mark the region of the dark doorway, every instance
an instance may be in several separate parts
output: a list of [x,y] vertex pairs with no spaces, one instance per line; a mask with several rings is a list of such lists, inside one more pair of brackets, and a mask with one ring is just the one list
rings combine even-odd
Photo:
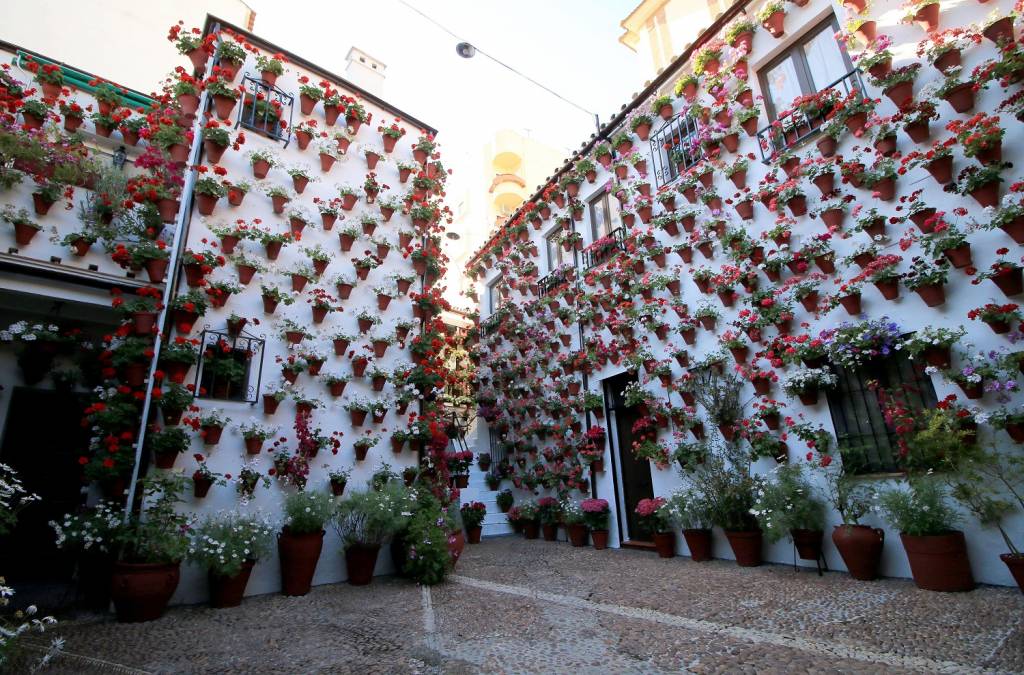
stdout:
[[66,513],[76,510],[83,501],[81,471],[78,459],[88,447],[89,430],[81,426],[82,412],[87,403],[77,393],[19,387],[12,390],[0,454],[0,461],[14,469],[26,490],[42,498],[21,511],[15,528],[6,537],[0,537],[0,573],[11,582],[69,582],[72,577],[74,559],[55,548],[55,532],[49,524],[50,520],[60,520]]
[[634,408],[627,407],[624,402],[623,391],[629,383],[636,382],[636,375],[628,372],[604,380],[605,398],[609,405],[616,433],[616,447],[623,491],[623,496],[629,541],[650,541],[649,536],[639,528],[635,508],[642,499],[653,497],[653,486],[649,461],[636,459],[632,451],[633,436],[632,431],[633,425],[640,416]]

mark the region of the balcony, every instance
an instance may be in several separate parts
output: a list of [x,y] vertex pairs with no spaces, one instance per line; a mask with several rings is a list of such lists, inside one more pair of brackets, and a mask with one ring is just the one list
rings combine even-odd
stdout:
[[584,264],[586,269],[590,269],[610,260],[619,252],[625,250],[626,229],[622,227],[618,227],[600,239],[583,251]]
[[[756,132],[763,163],[767,164],[773,157],[787,149],[795,147],[818,134],[827,121],[827,117],[831,110],[822,110],[817,115],[809,117],[798,111],[794,110],[785,120],[779,121],[779,126],[770,125]],[[859,70],[853,70],[821,90],[836,89],[844,98],[854,90],[864,92],[865,88]]]
[[568,282],[567,275],[570,266],[561,266],[539,280],[538,284],[541,298],[546,297],[550,295]]
[[[670,183],[679,177],[681,173],[695,164],[703,157],[703,152],[698,142],[698,124],[691,116],[679,114],[668,121],[650,140],[650,148],[657,188]],[[673,161],[672,154],[681,151],[683,158],[682,162]]]
[[494,195],[494,209],[500,213],[510,213],[525,201],[527,197],[525,180],[513,173],[502,173],[495,176],[489,189],[489,193]]

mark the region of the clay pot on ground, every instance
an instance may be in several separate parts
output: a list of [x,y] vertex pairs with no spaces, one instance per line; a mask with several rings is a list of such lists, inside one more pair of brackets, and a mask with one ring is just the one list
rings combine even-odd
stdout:
[[709,529],[684,529],[683,532],[684,539],[689,550],[691,558],[694,562],[702,562],[712,559],[712,531]]
[[963,533],[959,531],[954,531],[939,535],[925,536],[900,535],[911,569],[915,584],[921,589],[946,592],[959,592],[972,590],[975,586]]
[[345,551],[345,558],[348,581],[350,585],[368,585],[372,580],[380,549],[379,545],[350,544]]
[[885,535],[883,530],[862,525],[837,525],[834,529],[831,538],[850,574],[855,579],[869,581],[876,579],[884,543]]
[[762,531],[758,530],[738,531],[724,530],[738,565],[744,567],[760,566],[762,562]]
[[240,605],[253,568],[255,563],[251,559],[243,562],[240,572],[229,577],[216,574],[210,570],[208,574],[208,579],[210,595],[210,605],[214,608],[223,608],[236,607]]
[[282,593],[291,596],[299,596],[307,594],[311,587],[312,580],[323,546],[324,531],[310,533],[292,534],[286,525],[278,537],[278,547],[281,566]]
[[155,620],[162,616],[180,580],[180,563],[136,563],[116,562],[113,568],[111,588],[111,596],[119,622],[142,622]]

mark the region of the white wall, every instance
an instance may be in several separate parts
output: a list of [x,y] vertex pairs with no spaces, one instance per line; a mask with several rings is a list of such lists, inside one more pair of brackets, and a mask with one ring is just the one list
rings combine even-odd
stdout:
[[[962,271],[951,270],[946,304],[930,310],[913,291],[902,287],[899,300],[888,302],[869,283],[863,290],[863,309],[870,317],[891,316],[908,332],[925,326],[966,327],[968,340],[983,350],[1011,347],[1011,343],[980,322],[967,320],[967,310],[989,302],[1010,302],[990,282],[976,287]],[[750,58],[750,86],[760,95],[756,72],[786,47],[789,41],[834,12],[842,24],[846,11],[828,0],[812,0],[805,8],[787,5],[786,36],[776,41],[762,29],[757,32]],[[998,556],[1006,547],[997,531],[983,529],[967,515],[963,523],[975,577],[978,582],[1008,585],[1015,583]],[[878,32],[890,35],[894,42],[894,67],[916,60],[914,49],[925,33],[915,26],[899,24],[900,12],[894,2],[883,2],[869,10],[870,17],[878,21]],[[947,193],[921,168],[898,179],[897,196],[923,189],[927,203],[947,212],[961,205],[982,223],[987,219],[973,199]],[[705,300],[722,313],[716,333],[722,330],[743,306],[739,301],[733,309],[723,308],[714,296],[701,295],[688,276],[698,264],[718,268],[725,260],[719,248],[716,259],[708,261],[695,251],[693,265],[676,265],[683,287],[682,300],[690,304],[690,313]],[[942,6],[941,29],[979,21],[992,10],[1009,11],[1012,4],[1004,0],[980,6],[971,2]],[[864,522],[887,530],[882,569],[884,575],[906,577],[911,574],[897,532],[872,514]],[[985,269],[996,259],[996,249],[1004,246],[1019,255],[1019,247],[1000,231],[981,231],[970,234],[976,268]],[[753,236],[772,227],[775,218],[758,204],[753,221],[741,221],[731,206],[724,207],[730,226],[742,226]],[[810,321],[809,334],[835,326],[850,317],[840,308],[815,320],[796,302],[794,327],[801,321]],[[1024,144],[1024,128],[1004,114],[1004,158],[1012,158]],[[833,428],[825,396],[816,406],[802,408],[797,400],[787,410],[792,414],[802,412],[809,421]],[[651,467],[655,495],[669,495],[680,483],[674,468],[661,471]],[[964,53],[964,70],[969,73],[978,63],[995,55],[994,45],[986,40]],[[687,347],[693,361],[719,349],[716,335],[699,329],[697,345]],[[842,185],[841,192],[853,194],[858,201],[897,216],[898,200],[871,203],[871,192]],[[975,111],[993,111],[1006,95],[1000,86],[993,86],[979,93]],[[788,541],[764,547],[765,560],[792,564],[792,548]],[[613,501],[611,459],[606,452],[604,473],[597,476],[598,496]],[[486,287],[501,273],[497,264],[478,281],[482,321],[487,320]],[[798,240],[825,231],[819,221],[804,216],[794,230]],[[833,240],[837,260],[865,241],[865,235],[855,234],[847,240]],[[941,119],[932,123],[932,138],[944,137],[943,124],[955,115],[946,102],[937,102]],[[937,375],[932,377],[938,399],[954,392],[967,404],[959,387]],[[652,335],[648,344],[659,359],[670,358],[670,346],[683,344],[680,337],[663,344]],[[728,163],[741,154],[752,153],[761,160],[755,140],[741,133],[742,142],[737,154],[722,153]],[[601,380],[623,371],[610,365],[589,376],[591,390],[600,392]],[[599,191],[610,175],[600,171],[596,185],[582,184],[579,198],[585,202]],[[760,161],[751,161],[746,185],[755,186],[768,170]],[[982,426],[982,438],[991,437],[1009,452],[1011,443],[1004,432]],[[924,63],[915,86],[916,92],[939,75],[937,70]],[[737,190],[721,172],[715,173],[715,185],[723,199]],[[881,100],[876,113],[889,116],[896,112],[894,104],[879,91],[868,92]],[[1010,534],[1020,541],[1024,532],[1024,516],[1017,514],[1008,521]],[[716,530],[715,557],[733,558],[725,537]],[[553,224],[553,218],[537,231],[529,227],[530,236],[544,258],[542,236]],[[896,248],[900,233],[916,228],[909,222],[905,227],[889,225],[892,252],[901,252]],[[845,569],[830,542],[824,547],[830,569]],[[793,438],[789,442],[791,461],[801,461],[807,450]],[[900,152],[922,149],[901,132],[897,135]],[[854,146],[865,142],[846,135],[837,153],[851,153]],[[765,473],[775,466],[772,460],[761,459],[753,466],[756,473]],[[1019,166],[1004,174],[1005,187],[1020,179]],[[664,245],[683,242],[655,229],[655,236]],[[807,181],[806,188],[810,208],[818,198],[818,190]],[[982,409],[992,410],[999,404],[990,393],[980,403]],[[976,163],[956,152],[955,170]],[[579,349],[575,326],[565,330],[560,324],[558,330],[573,335],[571,349]],[[588,245],[590,229],[586,220],[576,225]],[[519,304],[534,298],[511,290],[511,298]],[[799,151],[805,156],[818,157],[813,142]],[[786,399],[781,390],[782,371],[772,397]],[[747,383],[740,400],[753,399],[753,388]],[[664,392],[656,378],[647,388],[658,394]],[[499,399],[499,408],[519,405],[515,400]],[[826,536],[840,518],[830,513]],[[635,140],[635,148],[647,154],[650,145]],[[678,378],[684,371],[673,360],[673,374]],[[913,248],[903,256],[907,265],[917,249]],[[687,551],[680,536],[676,545],[680,553]],[[613,338],[602,329],[600,334],[607,343]],[[682,98],[675,102],[677,112],[685,106]],[[712,424],[705,422],[707,433],[716,433]],[[678,257],[669,255],[669,265],[678,264]],[[844,274],[850,279],[858,270],[854,268]],[[483,354],[492,352],[484,339]],[[631,171],[630,181],[639,182],[639,177]],[[498,351],[512,350],[507,341]],[[878,479],[877,486],[884,487],[889,481]],[[848,215],[845,229],[855,224]],[[672,438],[663,432],[661,440],[670,442]],[[675,314],[669,311],[669,323],[675,322]],[[676,203],[689,206],[680,195]],[[663,123],[656,119],[654,134]],[[762,113],[760,127],[768,124]],[[641,102],[641,109],[647,109],[650,102]],[[655,190],[653,175],[647,176]],[[1013,398],[1019,406],[1020,393]],[[826,284],[823,294],[833,288]]]

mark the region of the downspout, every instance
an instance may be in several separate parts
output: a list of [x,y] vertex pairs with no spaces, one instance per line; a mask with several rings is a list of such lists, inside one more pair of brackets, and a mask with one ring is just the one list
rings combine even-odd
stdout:
[[[123,519],[126,523],[131,514],[136,496],[136,485],[138,481],[152,401],[155,374],[165,331],[167,330],[168,308],[176,293],[177,284],[180,276],[179,263],[187,237],[186,220],[190,219],[194,187],[198,177],[197,168],[200,154],[203,146],[201,141],[202,115],[197,113],[193,128],[193,140],[189,155],[188,164],[190,168],[186,174],[175,224],[175,232],[168,265],[169,275],[161,299],[162,307],[157,323],[160,329],[155,338],[143,402],[143,406],[137,438],[131,479],[129,484]],[[209,99],[209,92],[204,90],[201,95],[198,110],[202,111],[206,109]],[[219,31],[219,25],[214,29]]]

